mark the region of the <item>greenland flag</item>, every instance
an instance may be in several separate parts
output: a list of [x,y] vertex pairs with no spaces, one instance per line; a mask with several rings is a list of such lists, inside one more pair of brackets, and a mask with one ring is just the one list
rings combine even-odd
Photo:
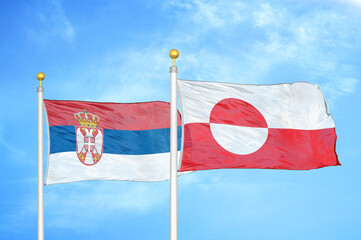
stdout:
[[184,138],[183,153],[180,171],[188,171],[227,168],[251,168],[274,169],[307,170],[330,166],[340,165],[335,151],[336,137],[334,121],[332,117],[328,112],[327,106],[322,93],[317,85],[301,82],[290,84],[264,85],[244,85],[208,82],[178,80],[178,84],[183,110]]

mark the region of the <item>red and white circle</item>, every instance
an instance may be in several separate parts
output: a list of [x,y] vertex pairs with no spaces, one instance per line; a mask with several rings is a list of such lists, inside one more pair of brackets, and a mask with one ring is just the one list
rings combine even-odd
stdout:
[[215,105],[212,110],[210,116],[210,126],[212,134],[218,144],[226,150],[232,153],[242,155],[246,155],[254,152],[261,148],[267,139],[268,135],[268,128],[267,123],[260,111],[250,104],[242,100],[233,98],[228,98],[222,100]]

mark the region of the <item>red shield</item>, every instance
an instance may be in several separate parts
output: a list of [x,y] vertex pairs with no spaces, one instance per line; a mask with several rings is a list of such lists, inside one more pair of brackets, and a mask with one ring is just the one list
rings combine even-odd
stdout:
[[82,163],[88,166],[94,165],[99,162],[102,156],[103,150],[103,136],[102,129],[93,128],[85,127],[76,127],[76,134],[77,148],[76,150],[78,158]]

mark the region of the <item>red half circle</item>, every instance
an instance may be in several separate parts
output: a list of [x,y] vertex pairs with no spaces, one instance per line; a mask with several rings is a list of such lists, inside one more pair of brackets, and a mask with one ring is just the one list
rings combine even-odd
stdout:
[[242,100],[234,98],[228,98],[220,101],[214,106],[211,112],[210,117],[210,123],[226,124],[231,125],[248,127],[252,127],[267,128],[267,122],[263,116],[255,107],[248,103]]

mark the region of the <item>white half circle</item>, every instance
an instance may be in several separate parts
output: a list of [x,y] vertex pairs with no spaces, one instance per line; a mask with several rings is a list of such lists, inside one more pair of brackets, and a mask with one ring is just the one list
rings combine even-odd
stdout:
[[268,135],[268,128],[261,128],[238,126],[224,124],[210,123],[211,132],[217,143],[221,146],[226,150],[232,153],[242,155],[246,155],[254,152],[261,148],[267,139]]

